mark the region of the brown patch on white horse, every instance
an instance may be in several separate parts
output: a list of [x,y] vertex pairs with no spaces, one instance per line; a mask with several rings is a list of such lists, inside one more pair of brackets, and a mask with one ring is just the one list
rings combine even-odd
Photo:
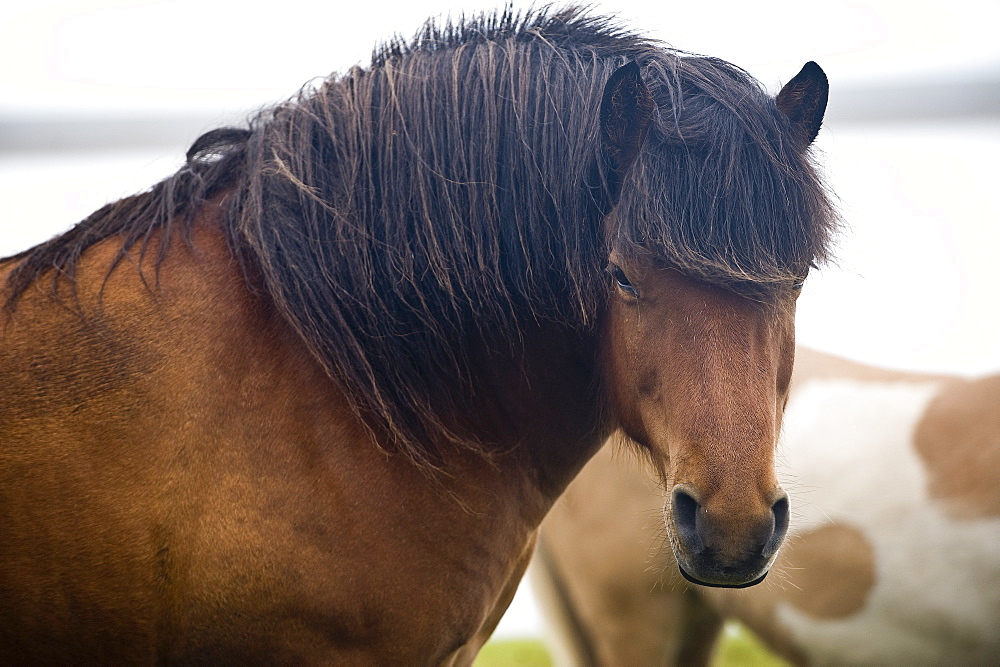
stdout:
[[1000,374],[990,377],[967,381],[957,381],[946,384],[930,403],[916,428],[914,444],[927,469],[930,496],[941,501],[949,514],[956,518],[1000,517],[1000,435]]
[[[836,619],[848,617],[863,609],[876,583],[876,566],[874,548],[861,531],[842,522],[821,526],[796,536],[784,548],[777,566],[791,578],[794,573],[794,584],[784,588],[783,598],[796,608],[817,619]],[[829,554],[837,554],[836,559],[831,559]]]

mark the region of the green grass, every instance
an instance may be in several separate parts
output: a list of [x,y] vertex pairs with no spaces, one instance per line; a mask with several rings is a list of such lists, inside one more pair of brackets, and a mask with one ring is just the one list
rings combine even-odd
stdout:
[[[733,621],[728,621],[721,634],[719,643],[710,662],[710,667],[789,667],[788,663],[771,653],[758,638],[742,625]],[[553,667],[552,658],[542,641],[535,639],[492,640],[483,647],[474,663],[474,667]]]
[[734,621],[727,621],[724,627],[710,663],[710,667],[788,667],[790,664],[769,651],[761,641],[750,631],[742,625]]
[[482,648],[475,661],[473,667],[553,667],[552,659],[543,642],[536,639],[512,639],[490,641]]

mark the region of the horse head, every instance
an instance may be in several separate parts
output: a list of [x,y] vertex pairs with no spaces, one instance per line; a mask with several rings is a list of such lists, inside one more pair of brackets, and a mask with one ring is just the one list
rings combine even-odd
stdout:
[[[740,588],[764,579],[789,526],[789,502],[775,475],[775,449],[793,365],[795,303],[815,250],[806,237],[791,243],[773,239],[801,233],[815,214],[795,176],[784,182],[788,168],[757,168],[749,158],[742,161],[747,174],[739,175],[739,160],[727,161],[726,152],[707,147],[694,130],[716,122],[706,110],[671,107],[644,83],[638,65],[624,65],[609,79],[602,104],[601,125],[610,176],[622,193],[606,224],[610,298],[604,321],[603,367],[613,414],[623,432],[645,452],[666,488],[665,525],[680,571],[693,583]],[[820,67],[810,62],[776,97],[752,103],[773,111],[780,137],[763,141],[762,154],[804,156],[818,129],[826,106],[827,80]],[[699,225],[709,245],[684,247],[683,225]],[[739,140],[748,145],[763,136],[748,119]],[[661,207],[643,202],[661,192],[671,201]],[[665,178],[663,188],[644,185]],[[647,218],[671,215],[658,223]],[[670,169],[681,159],[684,169]],[[690,122],[684,114],[700,116]]]

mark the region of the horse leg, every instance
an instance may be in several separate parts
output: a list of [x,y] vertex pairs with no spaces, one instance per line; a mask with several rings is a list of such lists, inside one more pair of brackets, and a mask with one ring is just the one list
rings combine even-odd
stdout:
[[536,555],[531,564],[529,574],[536,598],[543,611],[546,620],[547,644],[554,657],[554,664],[562,666],[594,667],[597,663],[593,641],[568,590],[566,582],[544,540],[539,539]]
[[573,549],[563,552],[558,545],[547,545],[544,533],[531,568],[532,584],[548,623],[549,638],[556,664],[586,667],[625,665],[705,665],[708,660],[723,620],[695,594],[678,582],[668,581],[650,589],[648,581],[637,572],[621,569],[613,576],[602,576],[593,572],[574,572],[575,563],[563,562]]
[[688,589],[683,595],[683,610],[681,616],[680,642],[676,649],[674,664],[686,667],[696,667],[708,664],[719,635],[724,620],[696,591]]

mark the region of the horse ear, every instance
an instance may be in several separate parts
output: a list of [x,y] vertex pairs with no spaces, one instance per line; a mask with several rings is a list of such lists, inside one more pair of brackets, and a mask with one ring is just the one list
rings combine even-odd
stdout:
[[817,63],[810,61],[805,64],[799,73],[782,88],[775,100],[778,109],[789,119],[806,146],[812,143],[820,129],[828,101],[829,85],[826,75]]
[[602,146],[609,165],[619,181],[635,160],[644,142],[655,107],[652,95],[642,79],[638,63],[632,61],[616,70],[609,78],[604,89],[600,110],[600,123]]

